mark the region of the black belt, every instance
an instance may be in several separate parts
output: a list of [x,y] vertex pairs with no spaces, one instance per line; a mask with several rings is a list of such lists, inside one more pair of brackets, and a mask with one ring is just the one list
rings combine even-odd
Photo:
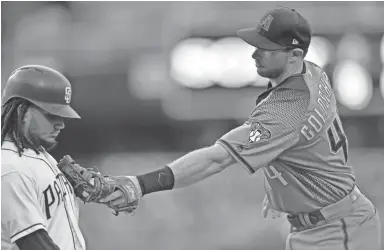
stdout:
[[309,227],[314,226],[320,222],[325,221],[325,219],[323,215],[321,214],[320,210],[316,210],[318,211],[307,213],[302,213],[295,215],[287,215],[287,218],[289,222],[293,227],[298,228]]

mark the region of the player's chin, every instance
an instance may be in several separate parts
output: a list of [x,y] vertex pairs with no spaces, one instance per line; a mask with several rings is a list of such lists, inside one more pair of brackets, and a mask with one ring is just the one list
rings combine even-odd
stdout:
[[258,76],[259,74],[262,78],[263,77],[269,78],[271,74],[270,75],[270,70],[267,69],[261,66],[260,65],[257,69]]
[[57,141],[57,137],[58,135],[52,134],[50,134],[46,135],[42,138],[40,139],[49,143],[50,141],[50,143],[55,142]]
[[46,137],[41,139],[41,145],[48,151],[54,149],[58,144],[58,140],[57,142],[56,137],[50,136]]
[[278,69],[268,69],[263,67],[259,67],[258,69],[257,67],[257,73],[262,77],[266,78],[270,78],[270,79],[278,77],[281,73],[282,71]]

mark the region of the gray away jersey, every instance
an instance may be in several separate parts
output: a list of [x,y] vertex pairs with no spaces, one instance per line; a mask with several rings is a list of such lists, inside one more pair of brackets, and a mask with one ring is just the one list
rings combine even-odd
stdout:
[[326,73],[315,64],[305,61],[305,72],[290,77],[276,87],[268,90],[258,97],[255,108],[246,122],[241,126],[234,129],[223,136],[216,142],[224,147],[234,158],[241,165],[251,174],[262,167],[265,178],[265,190],[274,209],[292,214],[314,211],[337,201],[351,191],[355,182],[355,178],[352,167],[347,165],[348,153],[348,143],[337,110],[336,100]]

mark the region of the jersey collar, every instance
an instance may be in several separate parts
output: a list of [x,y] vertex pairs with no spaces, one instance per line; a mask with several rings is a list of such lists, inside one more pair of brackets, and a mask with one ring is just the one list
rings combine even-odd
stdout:
[[264,99],[274,90],[280,88],[285,88],[299,90],[305,90],[306,88],[305,84],[303,84],[303,81],[296,81],[293,79],[302,78],[307,72],[307,68],[306,61],[304,61],[303,64],[303,69],[301,73],[297,74],[295,74],[287,78],[281,83],[277,86],[273,87],[271,82],[269,81],[267,86],[267,90],[262,93],[257,97],[256,101],[256,105],[257,105]]
[[[8,140],[4,140],[4,141],[1,148],[4,149],[11,150],[18,154],[18,149],[14,143],[14,142]],[[34,150],[30,149],[24,149],[24,152],[21,154],[26,156],[38,158],[45,159],[43,153],[37,154]]]
[[301,72],[297,74],[292,75],[286,79],[278,85],[274,87],[273,87],[271,82],[269,80],[267,87],[267,91],[272,90],[283,87],[286,88],[300,90],[304,90],[305,88],[301,81],[292,81],[292,79],[299,78],[303,77],[307,72],[307,68],[306,61],[304,61],[303,64],[303,68]]

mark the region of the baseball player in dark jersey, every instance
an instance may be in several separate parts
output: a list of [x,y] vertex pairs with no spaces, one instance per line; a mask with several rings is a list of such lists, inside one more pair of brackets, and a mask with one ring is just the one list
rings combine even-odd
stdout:
[[[159,170],[141,175],[126,177],[133,180],[141,197],[149,193],[189,186],[232,166],[242,166],[250,175],[261,169],[265,177],[265,190],[269,204],[272,209],[286,213],[292,229],[286,241],[286,249],[303,250],[314,249],[351,250],[364,249],[381,250],[381,230],[378,212],[372,203],[357,187],[352,166],[348,165],[348,141],[338,114],[336,100],[326,73],[315,64],[304,60],[311,38],[311,31],[308,23],[296,10],[280,7],[267,13],[256,28],[249,28],[238,31],[238,36],[257,49],[251,56],[255,61],[258,74],[269,79],[268,89],[257,98],[256,105],[245,123],[222,136],[214,145],[191,152],[171,163]],[[120,205],[125,202],[121,191],[116,191],[102,201]]]

